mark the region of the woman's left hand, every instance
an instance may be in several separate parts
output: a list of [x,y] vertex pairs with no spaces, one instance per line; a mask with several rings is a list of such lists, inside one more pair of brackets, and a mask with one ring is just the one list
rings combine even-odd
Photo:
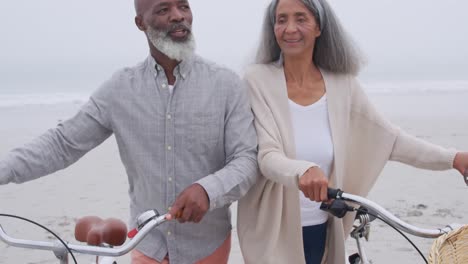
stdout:
[[458,170],[463,176],[466,184],[468,185],[468,152],[460,152],[456,154],[453,164],[453,168]]

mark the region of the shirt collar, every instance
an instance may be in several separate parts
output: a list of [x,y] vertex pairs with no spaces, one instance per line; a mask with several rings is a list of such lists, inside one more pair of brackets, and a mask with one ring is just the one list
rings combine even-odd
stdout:
[[[195,59],[195,55],[193,55],[188,58],[182,61],[178,64],[174,70],[174,73],[184,79],[186,79],[191,69]],[[155,59],[150,55],[149,54],[148,61],[149,59],[149,64],[156,75],[163,71],[163,67],[157,63]]]

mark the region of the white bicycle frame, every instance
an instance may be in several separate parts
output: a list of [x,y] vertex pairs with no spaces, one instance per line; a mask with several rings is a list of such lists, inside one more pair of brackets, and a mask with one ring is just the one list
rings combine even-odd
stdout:
[[[376,214],[381,218],[392,224],[396,228],[401,231],[406,233],[425,238],[436,238],[451,231],[459,229],[463,225],[457,224],[451,224],[439,229],[426,229],[415,226],[403,221],[376,203],[364,198],[360,196],[345,193],[339,190],[334,190],[336,193],[332,195],[329,190],[329,198],[334,199],[352,202],[358,204]],[[355,239],[359,253],[360,259],[356,264],[371,264],[371,262],[367,256],[361,241],[362,238],[368,236],[370,224],[370,218],[369,214],[361,214],[357,220],[359,221],[359,225],[355,226],[350,236]]]
[[[148,213],[154,211],[148,211],[139,216],[145,216],[146,220],[139,226],[138,230],[139,230],[135,237],[125,244],[119,247],[99,246],[76,245],[74,244],[66,243],[70,250],[74,253],[96,256],[103,257],[95,264],[112,264],[116,263],[115,258],[127,254],[137,246],[149,233],[155,227],[167,221],[165,214],[161,216],[154,214],[150,217],[148,217]],[[65,246],[57,240],[56,242],[37,241],[18,239],[8,236],[0,224],[0,240],[13,247],[50,251],[52,251],[58,259],[60,264],[69,264],[69,253]]]

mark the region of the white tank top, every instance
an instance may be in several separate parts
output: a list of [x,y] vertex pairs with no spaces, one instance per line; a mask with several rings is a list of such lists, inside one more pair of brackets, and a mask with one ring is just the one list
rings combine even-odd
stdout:
[[[326,93],[320,100],[309,106],[302,106],[289,99],[289,103],[293,128],[296,148],[296,159],[313,162],[320,166],[327,177],[330,175],[333,163],[334,156],[333,145],[327,107]],[[322,224],[326,222],[328,217],[327,213],[319,209],[320,203],[314,202],[307,198],[300,191],[301,221],[303,226],[309,226]]]

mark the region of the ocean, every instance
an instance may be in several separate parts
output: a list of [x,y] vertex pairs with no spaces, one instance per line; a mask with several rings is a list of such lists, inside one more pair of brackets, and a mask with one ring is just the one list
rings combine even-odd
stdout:
[[[70,104],[82,104],[87,101],[89,97],[99,86],[105,79],[104,77],[102,81],[96,80],[82,81],[84,80],[62,81],[58,80],[54,82],[49,81],[45,82],[34,82],[29,81],[13,82],[3,82],[0,79],[0,107],[10,107],[26,105],[41,105]],[[464,93],[468,92],[468,80],[436,81],[417,81],[373,81],[369,82],[364,80],[361,85],[370,96],[397,95],[416,95],[439,94],[451,94]]]

